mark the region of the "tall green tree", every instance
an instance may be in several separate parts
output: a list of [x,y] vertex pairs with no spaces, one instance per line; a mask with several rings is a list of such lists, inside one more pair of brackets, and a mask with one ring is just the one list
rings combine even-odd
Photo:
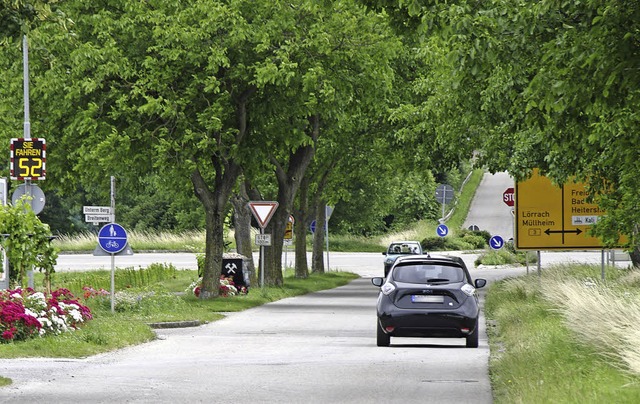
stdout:
[[461,0],[452,2],[372,0],[364,2],[373,7],[386,9],[393,17],[399,30],[411,26],[423,32],[426,39],[441,40],[443,53],[451,62],[451,74],[443,84],[468,91],[467,102],[461,99],[446,109],[469,107],[463,116],[476,124],[481,137],[482,164],[486,164],[492,171],[507,170],[517,179],[525,179],[536,166],[560,184],[574,177],[589,184],[591,194],[607,213],[594,228],[607,245],[616,244],[619,232],[630,236],[630,246],[638,246],[637,224],[640,219],[636,202],[639,198],[637,172],[638,83],[640,79],[640,5],[635,1],[602,0],[569,2],[554,0],[512,2],[504,0],[480,2]]
[[[266,231],[273,235],[272,247],[268,249],[266,281],[270,284],[282,284],[281,258],[285,226],[293,208],[293,202],[301,181],[314,156],[319,140],[335,132],[347,140],[351,134],[337,129],[348,125],[344,122],[355,117],[347,111],[362,110],[363,106],[384,102],[385,94],[391,87],[393,77],[389,61],[395,57],[398,44],[386,25],[383,16],[367,12],[354,1],[334,2],[305,1],[278,16],[277,21],[290,29],[282,42],[274,45],[279,62],[272,76],[265,75],[270,81],[270,102],[260,103],[272,113],[259,115],[266,118],[262,126],[273,144],[284,144],[285,148],[268,146],[262,148],[272,165],[277,183],[277,192],[273,196],[280,204]],[[351,139],[358,142],[365,139]]]
[[71,193],[77,181],[97,184],[116,171],[120,192],[135,192],[148,175],[164,176],[174,188],[189,180],[204,209],[206,232],[206,255],[202,297],[218,295],[218,279],[222,261],[224,220],[227,213],[229,197],[244,164],[252,163],[246,144],[252,133],[250,122],[251,102],[267,81],[258,78],[271,63],[274,49],[263,45],[269,40],[268,35],[257,22],[269,7],[282,7],[281,3],[262,2],[258,8],[253,2],[239,1],[225,2],[194,1],[176,4],[159,1],[143,2],[69,2],[67,11],[76,24],[68,37],[46,35],[44,28],[34,40],[39,40],[41,75],[37,84],[42,108],[47,108],[47,119],[38,124],[53,134],[49,154],[67,157],[51,165],[51,174],[56,174],[55,184]]

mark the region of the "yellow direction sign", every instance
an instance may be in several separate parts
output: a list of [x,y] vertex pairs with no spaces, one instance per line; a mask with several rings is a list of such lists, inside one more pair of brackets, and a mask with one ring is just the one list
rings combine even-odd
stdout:
[[285,229],[284,240],[292,240],[293,238],[293,225],[295,221],[294,216],[290,215],[286,224]]
[[567,183],[560,187],[553,184],[550,179],[540,175],[536,169],[531,177],[527,180],[516,184],[515,197],[515,216],[516,220],[515,233],[516,249],[542,250],[549,249],[602,249],[603,245],[600,239],[589,234],[590,227],[605,213],[596,205],[587,202],[588,194],[583,183]]

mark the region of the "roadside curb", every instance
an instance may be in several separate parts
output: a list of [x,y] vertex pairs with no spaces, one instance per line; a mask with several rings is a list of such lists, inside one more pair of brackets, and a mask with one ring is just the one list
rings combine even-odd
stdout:
[[180,328],[195,327],[199,326],[204,323],[198,320],[192,320],[190,321],[164,322],[148,323],[149,326],[154,329]]

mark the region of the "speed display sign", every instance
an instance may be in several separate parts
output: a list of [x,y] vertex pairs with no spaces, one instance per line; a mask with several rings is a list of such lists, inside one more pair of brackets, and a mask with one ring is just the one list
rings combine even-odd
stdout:
[[22,180],[26,179],[37,180],[44,180],[46,172],[46,143],[44,138],[32,138],[28,139],[22,138],[12,138],[10,148],[11,152],[10,159],[10,177],[14,180]]

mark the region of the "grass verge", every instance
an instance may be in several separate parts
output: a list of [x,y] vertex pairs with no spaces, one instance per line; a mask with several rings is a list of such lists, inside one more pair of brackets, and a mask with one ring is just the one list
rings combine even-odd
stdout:
[[[81,358],[149,341],[155,339],[155,334],[148,324],[156,322],[197,320],[210,323],[223,317],[222,312],[235,312],[258,306],[269,302],[344,285],[358,277],[354,274],[343,272],[329,272],[322,274],[312,274],[306,279],[297,279],[287,272],[283,287],[253,288],[248,294],[210,300],[200,300],[191,295],[176,295],[175,290],[184,291],[188,284],[188,276],[184,278],[186,282],[180,282],[173,286],[173,290],[169,290],[161,283],[153,287],[130,289],[121,298],[121,306],[113,314],[110,309],[110,300],[109,296],[88,298],[85,302],[91,309],[95,318],[77,330],[59,335],[32,339],[25,341],[0,344],[0,357],[7,358],[34,357],[54,357]],[[192,273],[191,278],[197,277],[196,271],[183,271]],[[65,287],[62,283],[56,287]]]
[[[492,285],[486,298],[485,307],[491,351],[490,372],[495,403],[601,403],[605,402],[628,403],[640,402],[640,369],[635,327],[628,326],[640,322],[638,293],[633,286],[640,277],[637,271],[608,270],[607,282],[597,282],[600,266],[568,265],[550,268],[542,273],[502,281]],[[596,298],[606,294],[607,299]]]
[[[454,212],[447,222],[447,226],[455,232],[462,227],[466,218],[477,189],[486,171],[482,169],[475,169],[471,174],[468,181],[464,185],[461,190],[455,208]],[[433,230],[430,234],[436,234],[435,232],[437,225],[435,223]]]

